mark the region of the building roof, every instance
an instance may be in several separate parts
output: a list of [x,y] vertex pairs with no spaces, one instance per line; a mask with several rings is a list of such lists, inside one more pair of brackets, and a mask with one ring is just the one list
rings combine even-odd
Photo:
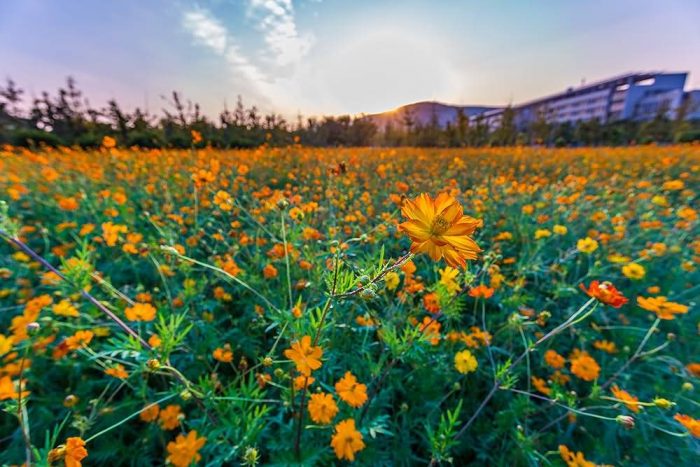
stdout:
[[625,84],[631,80],[637,82],[653,78],[663,73],[660,72],[653,72],[641,73],[628,73],[614,77],[584,85],[576,88],[570,88],[565,91],[533,100],[517,105],[518,108],[541,104],[561,99],[589,93],[593,91],[606,89],[620,85]]

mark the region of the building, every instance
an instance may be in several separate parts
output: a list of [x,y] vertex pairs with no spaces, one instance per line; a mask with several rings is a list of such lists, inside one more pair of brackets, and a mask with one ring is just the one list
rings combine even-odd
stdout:
[[[687,72],[678,73],[632,73],[585,85],[514,106],[516,127],[522,128],[542,119],[550,123],[576,123],[582,121],[597,120],[602,123],[620,120],[651,120],[661,113],[665,114],[668,118],[675,118],[678,110],[687,98],[700,103],[700,95],[695,91],[691,93],[684,93]],[[470,118],[470,124],[485,123],[493,130],[501,124],[504,108],[484,112]]]
[[685,96],[686,102],[686,120],[700,120],[700,89],[687,92]]

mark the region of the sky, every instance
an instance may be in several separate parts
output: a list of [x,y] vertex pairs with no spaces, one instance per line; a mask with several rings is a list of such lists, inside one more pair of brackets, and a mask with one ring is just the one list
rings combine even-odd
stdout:
[[0,0],[0,79],[11,78],[31,97],[45,90],[53,92],[71,75],[95,108],[115,97],[126,109],[141,107],[156,113],[168,105],[164,97],[174,90],[199,103],[205,114],[214,117],[226,106],[232,109],[239,94],[246,104],[287,116],[376,113],[426,99],[461,105],[513,105],[581,84],[633,71],[688,71],[687,89],[700,88],[700,0],[397,0],[200,0]]

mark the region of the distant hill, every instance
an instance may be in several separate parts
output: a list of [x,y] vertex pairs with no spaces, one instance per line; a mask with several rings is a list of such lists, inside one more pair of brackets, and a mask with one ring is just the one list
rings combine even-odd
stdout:
[[463,110],[465,117],[470,117],[491,109],[499,108],[498,107],[476,106],[464,106],[452,105],[436,102],[419,102],[400,107],[394,110],[377,114],[371,114],[364,117],[370,120],[378,127],[380,131],[385,129],[388,123],[394,126],[403,126],[405,115],[410,114],[413,121],[417,124],[424,126],[429,124],[435,118],[439,126],[443,128],[449,123],[453,124],[457,121],[459,108]]

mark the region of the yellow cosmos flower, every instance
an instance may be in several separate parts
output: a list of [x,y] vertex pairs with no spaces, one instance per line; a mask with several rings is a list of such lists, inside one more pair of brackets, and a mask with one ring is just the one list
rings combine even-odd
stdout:
[[466,266],[466,260],[475,260],[481,249],[470,236],[476,229],[482,225],[482,221],[463,215],[463,209],[457,200],[448,194],[442,193],[434,199],[423,193],[413,200],[406,200],[402,208],[402,215],[409,220],[399,225],[400,230],[407,233],[412,240],[411,251],[415,253],[426,253],[435,261],[444,258],[449,265],[455,267]]
[[578,240],[577,245],[577,249],[581,252],[586,254],[590,254],[597,250],[599,245],[597,241],[589,237]]
[[624,276],[630,279],[635,280],[640,280],[645,277],[646,271],[644,267],[636,263],[631,263],[622,267],[622,272]]
[[478,362],[471,352],[468,350],[464,350],[457,353],[454,358],[454,364],[456,369],[459,373],[466,374],[475,371],[478,367]]

